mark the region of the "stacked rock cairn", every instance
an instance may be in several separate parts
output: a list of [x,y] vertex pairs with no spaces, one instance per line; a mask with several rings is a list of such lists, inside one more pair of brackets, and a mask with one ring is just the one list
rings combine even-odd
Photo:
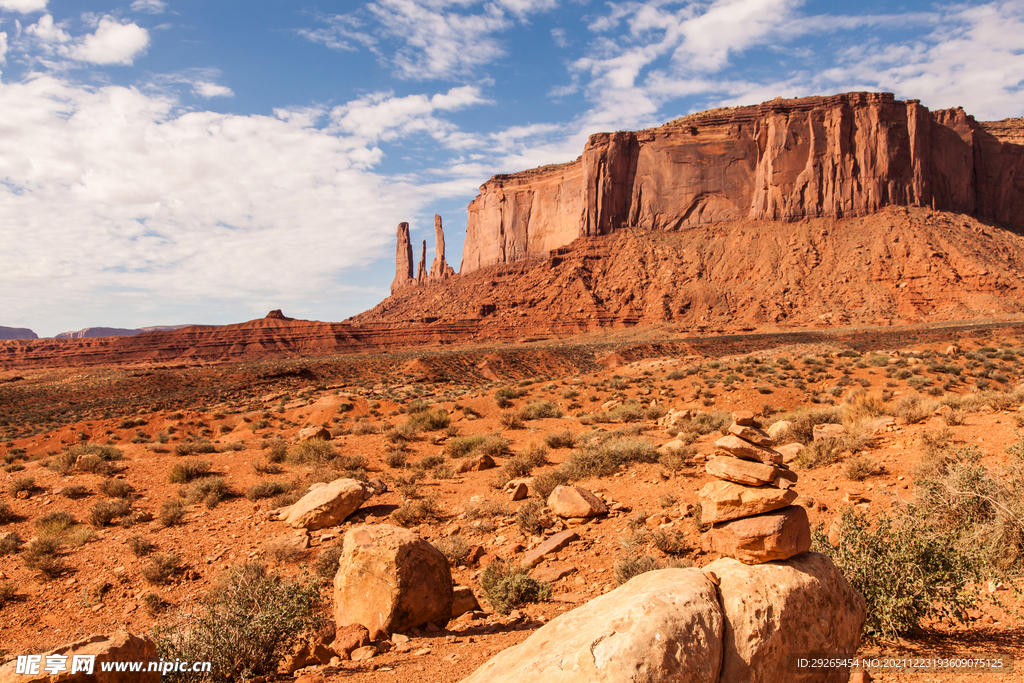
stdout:
[[741,411],[733,414],[734,423],[727,434],[715,442],[717,453],[707,461],[706,471],[717,479],[704,486],[698,494],[702,523],[713,525],[703,536],[704,548],[747,564],[755,564],[787,559],[809,550],[811,538],[809,521],[804,507],[793,504],[798,495],[794,488],[798,476],[783,464],[783,455],[772,448],[773,438],[761,429],[751,412]]

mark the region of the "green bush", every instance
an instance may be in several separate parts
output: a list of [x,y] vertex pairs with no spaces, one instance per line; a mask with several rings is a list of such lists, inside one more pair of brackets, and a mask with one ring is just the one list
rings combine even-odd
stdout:
[[181,672],[165,676],[169,682],[189,682],[207,679],[240,680],[276,673],[279,661],[292,650],[302,636],[318,627],[322,618],[316,613],[320,598],[318,582],[311,576],[292,581],[275,574],[268,574],[265,565],[250,563],[231,570],[196,609],[191,610],[182,623],[156,628],[154,633],[160,658],[167,660],[211,661],[213,676]]
[[289,462],[301,464],[314,464],[326,462],[334,459],[337,455],[335,448],[329,441],[322,439],[311,439],[298,444],[287,450],[286,458]]
[[528,569],[518,564],[497,559],[486,567],[480,578],[480,584],[489,602],[496,612],[503,615],[508,614],[512,609],[530,603],[546,601],[550,594],[550,585],[532,578],[528,574]]
[[82,443],[71,447],[65,451],[68,455],[76,457],[87,455],[94,455],[107,462],[123,460],[124,456],[121,450],[111,445],[104,445],[92,443]]
[[508,441],[497,435],[489,434],[479,434],[452,438],[446,443],[444,450],[446,456],[453,458],[462,458],[474,455],[485,454],[495,457],[504,457],[510,452]]
[[179,456],[186,456],[198,454],[211,453],[216,451],[215,445],[207,439],[186,439],[175,446],[175,454]]
[[0,501],[0,525],[11,523],[17,519],[17,516],[5,502]]
[[538,496],[542,500],[547,500],[551,493],[557,486],[569,483],[569,476],[562,468],[548,471],[535,476],[530,486],[531,492]]
[[643,573],[656,570],[660,568],[658,561],[654,557],[647,555],[631,555],[617,560],[614,565],[614,573],[617,583],[624,584],[632,578]]
[[251,486],[245,493],[246,498],[252,501],[274,497],[290,491],[292,487],[290,483],[275,481],[266,481]]
[[891,513],[878,513],[873,521],[865,514],[846,508],[841,518],[838,543],[835,547],[829,542],[820,526],[814,531],[812,550],[827,554],[840,569],[851,585],[863,595],[867,603],[867,618],[863,631],[869,640],[893,639],[919,628],[924,620],[934,618],[964,622],[968,610],[978,602],[977,592],[968,588],[983,578],[980,553],[960,545],[956,534],[929,520],[923,508],[908,507]]
[[412,428],[421,431],[438,431],[447,428],[451,423],[451,418],[443,408],[432,410],[425,410],[411,414],[407,424]]
[[519,413],[519,417],[524,420],[532,420],[546,418],[560,418],[563,414],[560,408],[554,402],[547,400],[541,400],[528,403],[520,408]]
[[25,546],[21,553],[23,561],[28,568],[36,571],[45,578],[56,578],[68,570],[61,557],[63,549],[63,544],[55,538],[40,537],[33,540]]
[[182,493],[188,504],[202,502],[206,508],[212,509],[229,496],[231,492],[226,480],[222,477],[208,477],[195,482],[184,489]]
[[165,500],[162,504],[156,518],[159,526],[163,528],[169,527],[178,524],[183,518],[186,512],[184,504],[181,500],[173,499]]
[[545,436],[545,442],[549,447],[554,449],[571,448],[575,446],[575,436],[567,429],[560,432],[554,432],[550,433]]
[[144,579],[151,584],[166,584],[170,583],[174,576],[182,569],[180,556],[172,553],[167,554],[156,554],[151,556],[149,562],[143,568],[141,573]]
[[111,479],[102,481],[98,488],[100,493],[110,498],[127,498],[131,493],[133,489],[129,483],[125,481],[117,479]]
[[89,515],[89,520],[92,525],[99,528],[109,525],[116,518],[123,517],[131,513],[131,507],[129,503],[122,499],[114,499],[112,500],[102,500],[98,501],[90,508]]

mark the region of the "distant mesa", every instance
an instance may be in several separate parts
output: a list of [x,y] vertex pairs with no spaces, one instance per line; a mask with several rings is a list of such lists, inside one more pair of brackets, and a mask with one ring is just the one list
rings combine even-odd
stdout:
[[270,319],[288,321],[294,320],[294,318],[286,317],[283,313],[281,309],[274,309],[269,312],[265,317],[265,319]]
[[0,326],[0,340],[27,340],[38,339],[38,335],[30,329],[26,328],[16,328]]
[[189,325],[174,325],[172,326],[153,326],[129,329],[123,328],[95,327],[86,328],[81,330],[61,333],[55,336],[56,339],[69,339],[134,336],[145,332],[164,331],[171,331],[191,326]]

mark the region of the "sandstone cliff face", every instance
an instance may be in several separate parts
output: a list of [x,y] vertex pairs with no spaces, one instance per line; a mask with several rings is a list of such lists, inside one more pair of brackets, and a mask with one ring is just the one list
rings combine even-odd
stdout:
[[970,214],[982,219],[1024,228],[1024,147],[1000,139],[1018,139],[1019,131],[1009,123],[997,128],[997,138],[959,108],[931,113],[916,100],[898,101],[890,93],[850,93],[836,96],[773,101],[756,106],[717,110],[686,117],[652,130],[591,135],[580,159],[573,163],[491,178],[471,204],[461,273],[546,253],[581,236],[605,235],[627,226],[656,231],[679,231],[714,222],[864,216],[891,205],[918,206]]

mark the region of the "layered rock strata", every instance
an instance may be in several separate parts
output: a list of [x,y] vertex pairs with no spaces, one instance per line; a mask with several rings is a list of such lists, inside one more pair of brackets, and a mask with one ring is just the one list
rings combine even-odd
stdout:
[[460,275],[491,265],[543,255],[582,236],[605,235],[628,227],[654,231],[684,231],[704,224],[745,220],[796,220],[804,218],[864,216],[889,205],[918,206],[967,214],[1020,228],[1024,224],[1024,150],[1017,126],[978,123],[960,108],[932,112],[915,100],[897,101],[891,93],[858,93],[770,101],[760,105],[716,110],[688,116],[651,130],[593,134],[576,162],[491,178],[470,205]]
[[778,560],[786,560],[809,550],[811,539],[809,521],[805,510],[794,503],[798,496],[793,488],[798,476],[784,465],[782,454],[772,448],[773,438],[761,429],[749,412],[734,413],[730,433],[715,442],[720,454],[708,460],[706,471],[717,479],[705,485],[698,494],[701,505],[701,518],[703,523],[712,525],[702,538],[705,548],[747,564],[758,564]]

